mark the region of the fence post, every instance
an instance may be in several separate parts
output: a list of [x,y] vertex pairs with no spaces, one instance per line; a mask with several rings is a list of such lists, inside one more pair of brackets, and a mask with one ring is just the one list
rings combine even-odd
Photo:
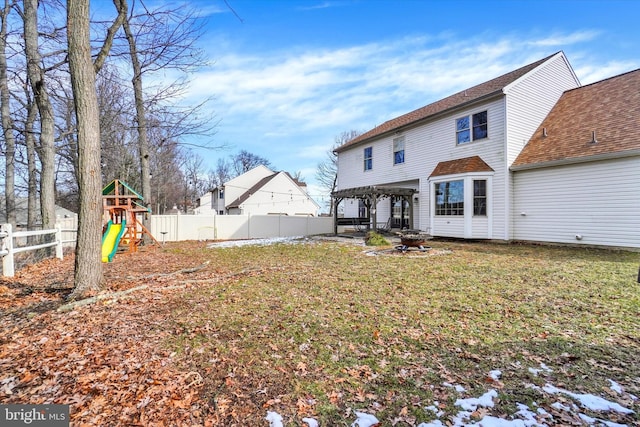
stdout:
[[13,243],[12,224],[2,224],[0,232],[0,236],[3,237],[3,241],[2,248],[1,252],[3,256],[3,275],[6,277],[14,277],[15,273],[14,269],[13,248]]
[[62,236],[62,228],[61,224],[56,224],[55,228],[56,228],[55,238],[57,243],[56,248],[56,257],[59,259],[63,259],[63,255]]

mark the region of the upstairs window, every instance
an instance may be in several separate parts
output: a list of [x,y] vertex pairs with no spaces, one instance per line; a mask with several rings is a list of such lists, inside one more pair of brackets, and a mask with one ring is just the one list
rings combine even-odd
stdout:
[[364,149],[364,171],[371,170],[372,168],[372,147],[368,147]]
[[404,157],[405,151],[405,140],[404,136],[393,139],[393,146],[394,164],[400,164],[404,163],[405,155]]
[[472,115],[461,117],[456,120],[456,140],[457,144],[463,144],[478,140],[483,139],[488,137],[487,116],[487,111],[483,111]]

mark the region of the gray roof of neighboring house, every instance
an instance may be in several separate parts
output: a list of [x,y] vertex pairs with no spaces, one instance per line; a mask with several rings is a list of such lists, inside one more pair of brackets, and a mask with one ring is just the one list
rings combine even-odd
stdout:
[[[27,224],[27,213],[28,199],[24,197],[19,197],[15,199],[16,207],[16,225],[21,225],[23,226]],[[57,205],[55,207],[55,213],[57,218],[72,217],[76,216],[78,214]],[[5,199],[4,195],[1,195],[0,200],[0,222],[6,222],[7,218],[6,217]],[[37,218],[38,224],[40,223],[41,219],[39,208],[39,200],[36,200]]]

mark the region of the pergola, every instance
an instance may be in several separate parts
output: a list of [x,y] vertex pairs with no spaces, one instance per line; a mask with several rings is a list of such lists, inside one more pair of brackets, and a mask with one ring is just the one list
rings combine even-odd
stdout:
[[389,197],[405,197],[409,202],[409,220],[410,228],[413,228],[413,195],[418,191],[412,188],[383,186],[366,186],[362,187],[357,187],[335,191],[331,195],[335,200],[334,207],[336,214],[334,217],[334,232],[337,233],[338,221],[337,215],[339,203],[345,199],[359,199],[363,200],[366,210],[369,223],[374,230],[378,230],[376,207],[379,200]]

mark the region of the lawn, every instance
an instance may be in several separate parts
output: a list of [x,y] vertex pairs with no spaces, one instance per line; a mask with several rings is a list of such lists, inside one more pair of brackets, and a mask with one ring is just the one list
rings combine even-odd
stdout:
[[[26,270],[12,282],[4,282],[2,341],[0,360],[0,403],[71,403],[71,418],[77,423],[174,425],[269,426],[265,418],[269,410],[283,417],[285,426],[304,425],[303,418],[313,418],[322,426],[351,426],[359,412],[375,415],[381,426],[457,425],[532,417],[527,425],[594,425],[635,424],[640,404],[640,286],[637,282],[640,254],[626,251],[435,240],[429,253],[377,251],[352,242],[313,239],[295,244],[211,248],[203,242],[174,243],[150,252],[118,256],[104,270],[110,290],[115,291],[147,285],[118,300],[106,300],[68,312],[55,311],[70,283],[64,272],[73,262],[50,261]],[[487,405],[464,405],[481,396],[493,397]],[[606,404],[601,411],[588,400]]]

